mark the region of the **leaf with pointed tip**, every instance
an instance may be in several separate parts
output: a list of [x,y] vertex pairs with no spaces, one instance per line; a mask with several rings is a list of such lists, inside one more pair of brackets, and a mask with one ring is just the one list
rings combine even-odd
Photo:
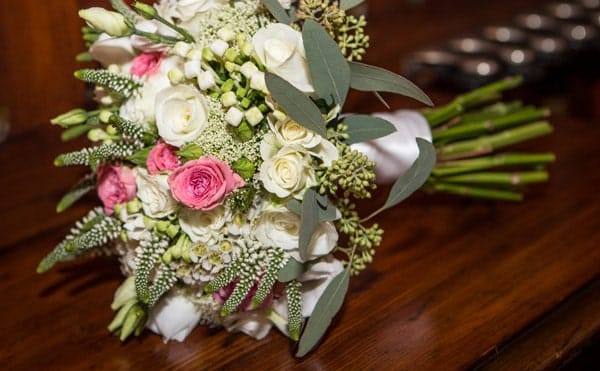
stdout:
[[319,24],[313,20],[305,20],[302,32],[303,41],[312,82],[316,92],[319,98],[324,99],[329,106],[339,105],[341,107],[345,102],[350,85],[350,69],[347,61],[342,54],[337,43],[333,40],[325,29]]
[[340,0],[340,8],[344,10],[348,10],[357,6],[363,3],[365,1],[363,0]]
[[63,196],[59,202],[56,207],[56,211],[59,213],[65,210],[71,206],[76,202],[82,197],[90,191],[96,188],[96,178],[95,174],[89,174],[84,177],[78,181],[78,182],[68,193]]
[[278,0],[260,0],[263,4],[269,11],[277,21],[281,23],[288,24],[294,20],[290,16],[282,6]]
[[327,137],[326,132],[325,123],[319,109],[313,101],[291,84],[280,77],[271,73],[267,73],[265,78],[267,87],[269,91],[275,100],[283,109],[288,116],[299,124],[325,138]]
[[315,190],[309,188],[305,192],[302,203],[302,210],[300,226],[299,245],[299,252],[300,256],[303,260],[307,258],[308,254],[308,248],[314,232],[319,222],[319,211],[320,207],[317,201],[317,193]]
[[278,276],[278,281],[284,283],[289,282],[298,278],[305,270],[305,265],[290,257],[288,261],[284,267],[279,271]]
[[398,204],[409,196],[423,185],[428,178],[436,162],[436,151],[434,146],[427,140],[420,138],[416,138],[417,143],[419,150],[419,156],[408,170],[396,180],[391,190],[387,200],[381,210],[388,209]]
[[376,139],[390,134],[396,131],[396,129],[393,124],[381,118],[367,115],[355,115],[344,118],[343,122],[348,128],[346,132],[350,137],[346,140],[346,144],[353,144]]
[[[333,221],[339,218],[338,209],[330,202],[326,196],[318,195],[317,200],[318,206],[318,218],[319,222],[328,221]],[[286,203],[286,208],[293,213],[299,216],[302,215],[302,204],[299,200],[292,199]],[[324,200],[320,200],[319,197],[324,198]]]
[[351,73],[351,79],[350,83],[352,88],[360,91],[381,92],[388,92],[398,94],[412,98],[427,105],[432,106],[433,104],[429,97],[417,86],[407,79],[390,71],[378,67],[356,62],[349,62]]
[[346,269],[333,278],[317,302],[312,315],[308,320],[306,327],[299,342],[298,349],[296,353],[296,357],[302,357],[312,350],[319,342],[325,333],[335,315],[338,313],[344,301],[348,289],[350,273],[349,265]]

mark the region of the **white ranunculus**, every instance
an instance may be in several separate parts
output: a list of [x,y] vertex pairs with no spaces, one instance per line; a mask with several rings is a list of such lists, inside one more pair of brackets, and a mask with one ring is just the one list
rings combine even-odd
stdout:
[[173,339],[181,342],[187,337],[200,321],[201,315],[195,303],[188,299],[187,297],[177,293],[170,292],[163,297],[152,310],[149,315],[147,327],[154,332],[163,336],[164,342]]
[[282,146],[289,145],[298,145],[306,149],[312,155],[322,160],[325,166],[330,166],[333,161],[338,159],[339,155],[338,151],[334,144],[323,138],[319,135],[299,124],[287,116],[284,120],[280,120],[273,116],[269,116],[268,122],[271,129],[277,139]]
[[272,326],[271,321],[260,311],[243,311],[231,314],[223,319],[223,326],[230,332],[242,332],[258,340],[263,339],[269,332]]
[[179,147],[198,138],[208,123],[208,107],[204,96],[198,91],[191,86],[183,85],[179,85],[161,91],[156,97],[155,105],[156,119],[156,123],[160,137],[167,143]]
[[182,209],[179,213],[179,222],[182,229],[190,238],[194,242],[202,242],[207,243],[212,238],[221,234],[221,231],[228,219],[225,207],[220,206],[208,211],[201,211],[188,208]]
[[374,116],[380,117],[392,123],[395,127],[396,131],[386,136],[371,141],[354,144],[352,148],[363,153],[372,161],[376,162],[376,181],[380,184],[392,183],[408,169],[418,157],[419,152],[416,140],[419,137],[431,141],[432,137],[431,130],[427,121],[421,114],[415,111],[407,110],[398,110],[398,111],[387,113],[375,113]]
[[314,90],[310,77],[301,33],[289,26],[279,23],[271,24],[258,30],[251,40],[257,57],[267,70],[281,77],[293,85],[298,89],[306,93],[312,93]]
[[[121,106],[119,114],[123,118],[138,124],[146,128],[149,128],[149,123],[155,121],[155,106],[157,94],[167,88],[171,87],[171,83],[168,77],[168,72],[172,69],[182,64],[182,59],[175,56],[162,59],[159,68],[159,72],[144,80],[143,85],[139,93],[130,98]],[[124,68],[124,73],[130,72]]]
[[168,175],[150,175],[144,168],[136,168],[136,174],[137,196],[141,201],[144,212],[147,216],[154,218],[162,218],[176,211],[178,207],[178,202],[172,198],[168,182]]
[[185,22],[195,17],[197,14],[206,12],[219,7],[227,4],[229,0],[179,0],[175,7],[175,12],[174,16],[180,19]]
[[271,205],[266,207],[257,217],[254,221],[253,233],[255,238],[265,246],[270,246],[282,248],[292,257],[296,260],[302,262],[313,260],[330,253],[336,245],[338,238],[338,233],[332,222],[322,222],[317,225],[307,249],[307,254],[303,259],[300,255],[299,248],[300,217],[281,206],[275,206]]
[[104,33],[99,36],[98,40],[91,45],[89,52],[94,59],[103,65],[106,66],[113,64],[120,65],[130,62],[134,58],[135,54],[129,37],[114,38],[105,33]]
[[276,139],[271,135],[267,134],[261,144],[261,155],[264,161],[261,165],[258,177],[268,191],[281,198],[287,197],[291,195],[296,198],[300,199],[304,193],[305,190],[317,184],[316,177],[312,165],[310,156],[305,149],[297,145],[287,146],[278,149]]
[[126,22],[124,16],[117,12],[107,10],[100,7],[93,7],[91,8],[79,10],[79,16],[86,21],[89,26],[95,29],[106,33],[112,36],[118,37],[126,35],[129,31],[129,27]]

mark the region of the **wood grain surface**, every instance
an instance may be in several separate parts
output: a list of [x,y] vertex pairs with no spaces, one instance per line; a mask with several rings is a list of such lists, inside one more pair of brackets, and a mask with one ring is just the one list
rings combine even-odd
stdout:
[[[15,129],[6,142],[0,144],[0,348],[0,368],[7,370],[55,369],[60,370],[212,369],[385,370],[448,370],[472,368],[510,370],[556,368],[571,358],[600,330],[600,203],[597,195],[600,182],[600,129],[597,118],[571,110],[570,91],[550,96],[530,86],[518,93],[556,108],[552,121],[556,133],[530,143],[533,149],[555,151],[559,160],[550,167],[550,183],[529,188],[525,203],[485,202],[421,193],[378,218],[387,233],[372,265],[360,276],[351,280],[348,298],[320,347],[302,360],[295,359],[289,340],[274,330],[262,341],[213,329],[197,328],[184,343],[163,343],[161,337],[148,333],[122,344],[105,329],[113,316],[109,305],[122,277],[113,258],[86,259],[60,265],[42,276],[35,273],[36,264],[67,232],[71,223],[97,202],[92,196],[62,215],[54,212],[55,203],[85,170],[80,168],[54,169],[51,162],[58,153],[79,147],[81,143],[60,143],[60,131],[44,123],[49,116],[82,103],[83,87],[69,77],[75,66],[68,61],[81,48],[64,31],[74,32],[81,26],[74,14],[81,1],[48,1],[22,0],[18,2],[0,2],[0,41],[6,43],[6,25],[18,25],[24,13],[11,20],[6,11],[28,11],[53,20],[32,28],[29,38],[37,38],[47,52],[57,58],[53,65],[36,60],[36,73],[53,75],[52,82],[24,86],[12,73],[0,75],[1,99],[22,88],[28,104],[15,97],[9,97],[18,126],[28,117],[32,124]],[[422,7],[409,7],[406,2],[369,1],[372,44],[368,61],[398,71],[401,56],[411,49],[496,21],[543,2],[527,1],[480,2],[463,0],[426,2]],[[353,94],[346,109],[353,112],[371,112],[383,108],[371,96]],[[17,66],[25,48],[3,50],[0,67]],[[427,91],[438,104],[450,99],[450,93],[434,89]],[[390,98],[393,108],[419,106],[409,100]],[[55,38],[62,38],[64,45],[55,49]],[[592,86],[594,81],[584,81],[581,86]],[[35,101],[46,93],[48,100]],[[59,37],[52,29],[62,29]]]

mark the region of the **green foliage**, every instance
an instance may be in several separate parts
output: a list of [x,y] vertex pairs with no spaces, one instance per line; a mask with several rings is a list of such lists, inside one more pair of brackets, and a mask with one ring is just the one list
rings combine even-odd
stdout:
[[139,145],[123,142],[117,143],[107,143],[94,147],[88,147],[81,150],[59,155],[53,163],[57,166],[88,165],[95,168],[101,164],[117,160],[123,160],[136,153],[139,148]]
[[61,199],[56,207],[56,211],[60,213],[68,208],[76,202],[82,197],[90,191],[96,188],[96,175],[92,173],[93,174],[88,174],[78,181],[78,183],[65,195]]
[[296,356],[302,357],[312,350],[319,342],[329,326],[333,318],[341,308],[345,298],[349,284],[350,269],[345,269],[331,281],[316,304],[312,315],[308,320],[306,327],[300,339]]
[[351,78],[351,87],[357,90],[375,92],[389,92],[409,97],[430,106],[434,105],[424,92],[414,84],[405,78],[390,71],[377,67],[361,63],[354,62],[350,62]]
[[344,142],[349,145],[376,139],[390,134],[396,131],[395,126],[386,120],[376,117],[368,115],[353,115],[344,118],[343,123],[345,131],[349,138]]
[[73,227],[70,234],[66,236],[64,240],[56,246],[54,250],[45,257],[39,264],[37,268],[37,273],[42,273],[53,267],[56,263],[73,259],[94,249],[105,245],[119,236],[122,230],[122,226],[120,221],[104,214],[101,208],[97,208],[92,210]]
[[328,106],[332,107],[336,105],[343,106],[350,86],[350,69],[347,62],[336,44],[327,33],[319,24],[312,20],[308,20],[304,23],[302,34],[309,68],[312,82],[318,96],[327,102]]
[[270,73],[266,73],[266,85],[276,101],[283,109],[289,117],[301,125],[325,138],[326,134],[325,123],[319,109],[311,99],[288,82],[280,77]]
[[292,23],[293,19],[281,5],[278,0],[261,0],[261,2],[269,11],[278,22],[286,24]]

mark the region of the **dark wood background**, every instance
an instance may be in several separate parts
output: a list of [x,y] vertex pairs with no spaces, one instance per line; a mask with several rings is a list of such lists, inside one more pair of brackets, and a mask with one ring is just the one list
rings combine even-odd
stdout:
[[[0,1],[0,105],[11,108],[11,134],[0,147],[0,362],[3,369],[240,369],[461,369],[475,367],[494,369],[541,369],[559,367],[578,354],[600,331],[600,232],[598,192],[600,162],[598,117],[594,115],[599,82],[572,70],[560,94],[532,86],[519,90],[523,97],[553,107],[555,134],[530,143],[533,149],[556,151],[558,159],[551,169],[551,182],[530,188],[525,203],[513,204],[464,200],[454,197],[420,194],[379,218],[387,233],[373,265],[361,276],[352,280],[348,300],[319,349],[301,361],[293,358],[289,341],[275,331],[260,342],[244,336],[198,327],[185,343],[162,343],[160,337],[147,333],[122,345],[105,330],[113,315],[108,305],[121,279],[117,264],[110,257],[64,264],[44,275],[35,274],[36,263],[67,233],[69,225],[97,201],[91,197],[63,214],[55,215],[53,206],[85,170],[52,168],[52,159],[60,152],[80,147],[82,142],[60,143],[60,131],[47,123],[50,117],[85,103],[85,87],[71,76],[80,67],[72,58],[84,48],[78,33],[82,23],[76,16],[77,8],[105,3],[101,1],[65,0]],[[368,62],[399,72],[401,58],[410,51],[541,6],[545,1],[426,1],[419,7],[403,1],[369,0],[371,46]],[[368,112],[382,108],[371,96],[353,94],[346,110]],[[437,104],[447,101],[455,92],[432,87],[427,90]],[[393,108],[418,107],[413,101],[390,97]]]

